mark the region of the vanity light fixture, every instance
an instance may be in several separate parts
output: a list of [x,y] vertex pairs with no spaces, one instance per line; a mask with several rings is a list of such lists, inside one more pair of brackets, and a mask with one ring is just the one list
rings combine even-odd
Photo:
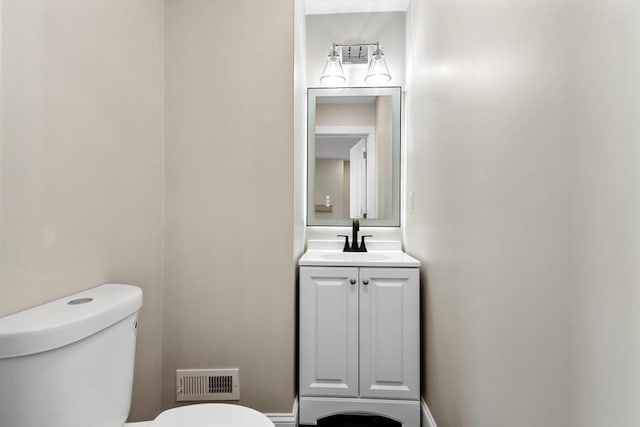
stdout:
[[391,77],[388,66],[379,42],[376,45],[372,55],[370,56],[368,69],[365,78],[365,82],[375,85],[383,84],[391,80]]
[[344,84],[346,80],[342,66],[342,62],[340,52],[339,54],[337,45],[334,43],[331,48],[323,69],[320,81],[323,84],[334,86]]
[[375,43],[343,44],[341,45],[333,43],[323,69],[320,81],[322,84],[336,86],[346,83],[346,79],[342,65],[363,64],[368,64],[368,70],[363,81],[374,86],[384,84],[392,79],[389,70],[380,42]]

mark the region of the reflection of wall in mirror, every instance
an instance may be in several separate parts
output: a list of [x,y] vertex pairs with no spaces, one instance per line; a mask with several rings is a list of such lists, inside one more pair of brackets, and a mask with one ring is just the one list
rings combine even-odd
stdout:
[[[321,126],[375,126],[377,178],[377,218],[390,218],[392,214],[392,130],[393,108],[391,96],[377,96],[375,103],[346,104],[348,103],[327,104],[319,103],[316,107],[316,125]],[[343,218],[350,218],[349,211],[342,216],[334,211],[334,215],[323,214],[324,217]],[[349,193],[347,189],[343,194],[347,198],[343,206],[348,206]],[[325,195],[316,193],[316,199],[320,200]],[[348,173],[342,177],[349,177]],[[316,179],[320,178],[316,174]]]
[[[350,161],[341,159],[316,159],[316,167],[314,195],[316,204],[324,203],[325,196],[330,194],[333,207],[332,212],[315,212],[317,218],[330,218],[341,219],[350,218]],[[372,103],[350,104],[345,103],[331,104],[318,103],[316,107],[316,126],[375,126],[376,116],[376,105]]]
[[[316,160],[315,175],[315,204],[324,205],[326,195],[330,196],[332,208],[332,212],[314,212],[318,218],[334,218],[339,219],[344,218],[348,218],[349,176],[348,162],[341,159],[320,158]],[[345,181],[346,183],[346,192],[345,189]]]
[[360,104],[316,104],[316,126],[375,126],[376,115],[374,103],[364,103]]
[[344,161],[343,188],[343,214],[342,218],[349,218],[350,214],[349,209],[350,211],[350,161]]
[[377,163],[378,191],[378,218],[391,218],[392,214],[392,130],[393,108],[391,96],[378,96],[376,100],[375,108],[376,120],[376,146],[377,154],[376,159]]

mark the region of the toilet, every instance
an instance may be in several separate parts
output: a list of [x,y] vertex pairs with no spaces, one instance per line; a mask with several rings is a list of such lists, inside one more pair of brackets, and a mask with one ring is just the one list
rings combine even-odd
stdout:
[[191,405],[166,410],[153,420],[145,422],[125,423],[130,409],[138,318],[138,312],[142,305],[142,291],[138,287],[121,284],[107,284],[1,318],[0,323],[0,426],[23,427],[275,427],[264,414],[241,405],[208,403]]

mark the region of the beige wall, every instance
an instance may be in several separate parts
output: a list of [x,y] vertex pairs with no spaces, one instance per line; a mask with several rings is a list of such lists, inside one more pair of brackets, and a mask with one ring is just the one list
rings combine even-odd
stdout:
[[376,157],[377,169],[376,174],[378,178],[377,189],[378,217],[383,218],[390,218],[392,215],[392,183],[393,179],[392,166],[393,151],[392,150],[392,123],[393,119],[392,96],[378,96],[375,103],[376,143]]
[[315,203],[325,205],[326,201],[325,197],[329,194],[332,207],[332,212],[315,212],[316,217],[323,219],[332,218],[342,218],[349,217],[349,205],[348,201],[349,187],[349,175],[345,176],[345,170],[348,166],[349,162],[342,159],[318,158],[315,163],[315,186],[314,190],[315,196]]
[[163,8],[160,2],[117,0],[101,1],[63,0],[6,0],[1,2],[2,54],[0,160],[0,316],[108,282],[134,283],[144,289],[144,306],[141,313],[132,415],[145,418],[160,408],[161,294],[163,63]]
[[[293,75],[290,67],[293,33],[293,5],[286,1],[253,2],[131,1],[2,1],[2,127],[0,143],[0,316],[111,280],[141,285],[146,295],[141,319],[131,420],[151,419],[164,407],[173,405],[175,368],[240,366],[242,403],[267,412],[290,412],[294,394],[295,296],[292,203]],[[275,77],[269,84],[254,72],[260,63]],[[166,196],[166,244],[163,255],[163,200]],[[278,47],[271,58],[264,55],[266,39]],[[238,42],[244,55],[234,55],[230,39]],[[165,70],[168,109],[164,115]]]
[[294,395],[295,359],[295,268],[292,255],[293,229],[293,2],[287,0],[253,1],[185,1],[166,1],[166,193],[165,314],[163,351],[163,408],[174,405],[175,391],[174,380],[176,368],[240,367],[241,403],[265,412],[291,412]]
[[414,211],[406,213],[406,249],[423,261],[424,396],[440,427],[490,426],[623,427],[639,424],[640,368],[639,295],[640,187],[639,123],[640,111],[640,10],[636,1],[490,1],[413,1],[407,16],[408,41],[406,191],[414,193]]
[[316,118],[315,122],[316,126],[376,126],[376,112],[374,103],[368,103],[366,104],[320,104],[316,105]]

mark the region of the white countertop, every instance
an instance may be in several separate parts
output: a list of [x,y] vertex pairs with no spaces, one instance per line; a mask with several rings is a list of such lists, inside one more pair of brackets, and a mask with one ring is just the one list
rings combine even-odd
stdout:
[[299,261],[299,266],[343,266],[366,267],[420,267],[420,261],[403,252],[399,241],[375,241],[365,242],[369,252],[342,252],[344,241],[334,240],[310,240],[307,244],[308,249]]

